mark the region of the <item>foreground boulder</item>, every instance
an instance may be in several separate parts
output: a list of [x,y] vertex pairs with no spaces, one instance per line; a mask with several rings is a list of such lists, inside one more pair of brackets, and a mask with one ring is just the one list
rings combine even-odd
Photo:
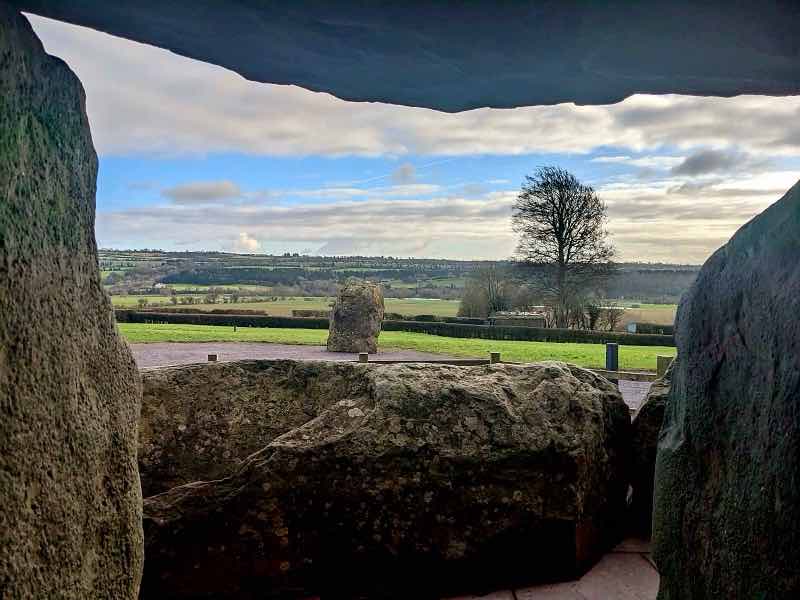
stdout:
[[671,385],[672,369],[671,364],[664,376],[653,383],[643,403],[634,415],[632,423],[631,484],[633,492],[631,510],[634,526],[638,533],[648,537],[651,532],[655,464],[656,460],[658,440],[663,421],[666,404]]
[[[368,588],[370,597],[422,597],[418,585],[430,593],[456,585],[473,588],[522,580],[572,578],[612,541],[628,487],[625,469],[630,430],[628,410],[614,385],[588,371],[561,363],[519,366],[367,365],[348,363],[349,393],[310,400],[322,409],[242,462],[228,478],[191,483],[145,500],[146,558],[143,598],[260,598],[283,592],[349,596]],[[272,384],[307,389],[303,377],[277,380]],[[314,373],[314,368],[293,373]]]
[[368,353],[376,353],[378,339],[384,314],[384,303],[380,285],[350,277],[341,288],[330,314],[329,336],[326,349],[333,352]]
[[306,423],[338,400],[365,393],[366,380],[355,375],[352,365],[334,362],[266,361],[251,360],[148,369],[142,371],[142,406],[139,427],[139,466],[143,495],[150,496],[186,483],[222,478],[232,473],[240,462],[281,435]]
[[136,424],[139,408],[138,374],[128,348],[116,332],[111,305],[101,286],[94,235],[94,207],[97,164],[84,107],[84,93],[78,80],[62,60],[47,55],[24,17],[0,1],[0,329],[0,595],[4,600],[53,598],[83,600],[91,598],[136,599],[142,562],[141,499],[136,464]]
[[712,598],[800,598],[800,324],[800,183],[776,203],[743,227],[707,261],[678,309],[676,333],[678,353],[657,456],[654,516],[655,559],[661,574],[661,600]]

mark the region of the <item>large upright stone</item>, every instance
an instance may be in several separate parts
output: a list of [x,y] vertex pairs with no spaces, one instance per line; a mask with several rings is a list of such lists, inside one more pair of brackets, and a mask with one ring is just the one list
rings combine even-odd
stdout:
[[676,341],[679,349],[657,455],[654,507],[655,558],[661,574],[660,600],[683,600],[721,598],[761,598],[773,600],[800,597],[800,363],[800,184],[796,184],[784,197],[738,231],[732,239],[706,262],[696,281],[682,301],[677,316]]
[[329,337],[327,343],[327,350],[335,352],[362,352],[373,353],[377,352],[377,342],[384,313],[384,304],[382,292],[379,285],[354,278],[349,278],[342,287],[330,315]]
[[130,353],[116,331],[110,303],[100,284],[94,232],[94,204],[97,163],[84,107],[84,95],[79,80],[61,60],[47,55],[25,19],[0,1],[0,595],[3,599],[54,598],[82,600],[93,598],[136,599],[142,562],[141,501],[136,462],[136,425],[139,409],[139,378]]

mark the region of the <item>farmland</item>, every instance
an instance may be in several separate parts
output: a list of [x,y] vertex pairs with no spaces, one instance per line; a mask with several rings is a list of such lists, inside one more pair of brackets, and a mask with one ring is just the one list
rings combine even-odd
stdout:
[[[600,344],[530,342],[451,338],[415,333],[388,331],[380,333],[379,349],[406,349],[465,357],[485,358],[491,350],[501,352],[504,360],[514,362],[533,362],[545,360],[554,360],[570,362],[585,367],[602,368],[605,360],[605,347]],[[263,342],[287,344],[324,345],[328,334],[326,330],[270,328],[239,328],[235,331],[230,327],[167,324],[163,325],[121,323],[118,327],[125,338],[131,343],[165,342]],[[667,347],[620,346],[620,368],[624,370],[655,370],[657,355],[675,356],[676,348]]]
[[[219,309],[250,311],[260,311],[273,316],[291,316],[294,309],[327,310],[333,301],[333,297],[292,297],[273,300],[241,302],[237,304],[207,303],[191,304],[192,310],[203,312]],[[440,316],[456,316],[460,302],[456,300],[448,300],[417,298],[385,298],[385,309],[387,313],[397,313],[405,315],[417,315],[424,314]],[[143,298],[148,307],[173,307],[169,296],[159,295],[119,295],[111,297],[113,305],[118,308],[136,308]],[[205,297],[201,295],[181,294],[181,297],[189,296],[200,299]]]

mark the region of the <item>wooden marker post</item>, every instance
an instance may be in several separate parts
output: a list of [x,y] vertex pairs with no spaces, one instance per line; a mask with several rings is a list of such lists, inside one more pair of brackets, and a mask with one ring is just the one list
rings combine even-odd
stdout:
[[660,379],[665,375],[667,370],[674,359],[675,358],[671,356],[657,355],[657,374]]
[[617,343],[606,343],[606,370],[611,371],[619,371],[619,352],[618,354],[619,347]]

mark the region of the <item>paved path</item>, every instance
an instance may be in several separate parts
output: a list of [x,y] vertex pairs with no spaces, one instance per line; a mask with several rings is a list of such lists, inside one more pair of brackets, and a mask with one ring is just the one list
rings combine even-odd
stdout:
[[647,394],[651,386],[651,382],[642,382],[636,381],[620,380],[618,384],[619,389],[626,403],[634,411],[638,409],[644,401]]
[[[283,359],[308,360],[352,361],[357,359],[357,354],[328,352],[324,346],[294,345],[266,343],[222,342],[195,343],[152,343],[129,344],[139,368],[207,362],[208,354],[217,354],[220,362],[250,359]],[[412,350],[382,351],[369,357],[384,360],[402,360],[412,362],[416,360],[446,360],[453,357],[439,354],[419,352]]]
[[658,592],[659,576],[651,561],[649,542],[631,539],[623,542],[611,552],[603,557],[590,571],[577,581],[539,586],[523,589],[498,591],[485,596],[477,596],[454,598],[449,600],[541,600],[655,600]]

